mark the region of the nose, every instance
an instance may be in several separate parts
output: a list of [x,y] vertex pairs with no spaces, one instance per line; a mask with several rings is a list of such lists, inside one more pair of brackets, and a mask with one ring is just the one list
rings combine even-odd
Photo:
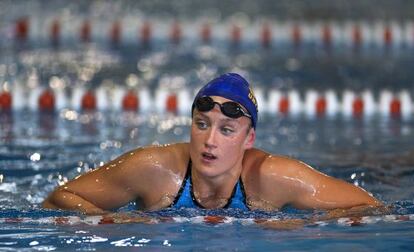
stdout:
[[217,129],[216,131],[215,127],[211,127],[206,133],[205,146],[209,148],[215,148],[217,145]]

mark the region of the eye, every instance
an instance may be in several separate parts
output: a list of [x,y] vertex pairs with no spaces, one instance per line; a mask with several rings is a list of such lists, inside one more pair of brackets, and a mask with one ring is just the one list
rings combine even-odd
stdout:
[[230,135],[235,132],[233,128],[226,126],[222,127],[221,126],[220,131],[221,131],[223,135]]
[[197,128],[202,130],[207,128],[208,126],[208,125],[205,121],[201,120],[197,120],[196,119],[195,124],[197,127]]

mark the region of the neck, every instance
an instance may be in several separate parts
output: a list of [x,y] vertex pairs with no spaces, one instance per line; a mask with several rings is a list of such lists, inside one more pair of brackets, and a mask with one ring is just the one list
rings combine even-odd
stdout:
[[196,168],[191,170],[192,176],[192,184],[195,198],[200,200],[205,199],[229,199],[234,188],[241,175],[242,168],[242,164],[243,163],[239,162],[228,172],[221,174],[217,176],[211,177],[206,176],[198,172]]

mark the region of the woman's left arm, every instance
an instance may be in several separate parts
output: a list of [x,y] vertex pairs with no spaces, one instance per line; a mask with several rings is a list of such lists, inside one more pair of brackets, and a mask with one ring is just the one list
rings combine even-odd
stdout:
[[287,182],[281,184],[286,188],[284,189],[290,191],[288,203],[297,208],[306,209],[325,209],[350,208],[358,206],[383,206],[383,204],[366,191],[359,187],[342,180],[331,177],[318,171],[306,164],[297,160],[291,159],[284,159],[283,169],[279,169],[279,175]]

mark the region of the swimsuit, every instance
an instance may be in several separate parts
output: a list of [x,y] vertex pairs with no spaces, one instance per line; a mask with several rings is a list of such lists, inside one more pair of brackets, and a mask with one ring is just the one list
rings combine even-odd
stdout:
[[[187,169],[186,175],[181,186],[179,191],[174,201],[170,207],[173,208],[205,208],[199,204],[195,199],[193,190],[192,186],[191,171],[191,161],[190,159]],[[247,208],[245,193],[243,185],[241,178],[240,178],[234,188],[231,196],[227,203],[223,208],[235,208],[245,210],[249,210],[248,206]]]

